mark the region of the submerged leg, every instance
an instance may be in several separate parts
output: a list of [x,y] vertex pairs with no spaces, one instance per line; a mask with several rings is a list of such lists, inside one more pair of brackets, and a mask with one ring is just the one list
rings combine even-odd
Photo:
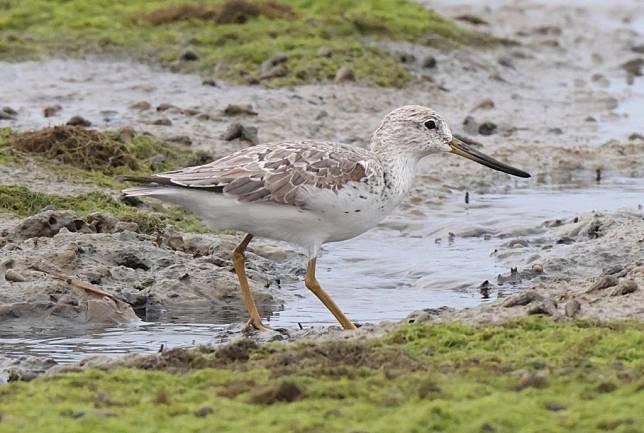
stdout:
[[315,276],[316,264],[316,259],[315,257],[309,260],[306,273],[305,280],[306,287],[313,292],[332,313],[345,330],[351,330],[357,329],[355,325],[348,319],[331,298],[321,287]]
[[234,268],[238,277],[244,302],[248,310],[249,318],[247,325],[251,326],[258,330],[263,331],[271,329],[263,324],[252,296],[249,286],[245,270],[245,260],[244,251],[254,236],[248,233],[239,245],[233,250],[232,260]]

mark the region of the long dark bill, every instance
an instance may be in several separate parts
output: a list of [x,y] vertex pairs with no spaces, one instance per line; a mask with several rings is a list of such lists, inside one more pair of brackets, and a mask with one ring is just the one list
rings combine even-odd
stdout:
[[482,153],[472,147],[454,136],[453,140],[449,143],[452,149],[451,152],[469,159],[493,169],[507,173],[518,177],[527,178],[532,176],[528,173],[508,165]]

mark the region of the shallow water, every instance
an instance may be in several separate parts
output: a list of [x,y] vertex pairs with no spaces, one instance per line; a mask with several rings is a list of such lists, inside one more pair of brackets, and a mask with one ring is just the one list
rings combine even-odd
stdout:
[[[378,228],[350,241],[327,245],[318,263],[318,276],[321,283],[350,317],[358,323],[400,320],[416,309],[445,306],[463,308],[490,301],[518,290],[520,286],[504,285],[484,299],[478,287],[481,282],[520,264],[509,261],[499,262],[492,253],[498,246],[519,233],[525,236],[538,235],[539,227],[545,219],[571,217],[583,212],[626,208],[636,210],[644,204],[644,181],[640,179],[616,179],[607,184],[581,188],[565,187],[520,191],[509,194],[471,195],[469,204],[465,204],[462,195],[454,195],[443,204],[428,207],[426,216],[420,215],[410,222],[409,215],[394,216]],[[192,315],[171,318],[205,323],[146,323],[101,329],[64,329],[37,332],[20,329],[0,331],[0,357],[16,358],[28,355],[50,356],[61,362],[70,362],[95,354],[114,356],[129,353],[153,353],[161,346],[173,347],[222,342],[238,334],[228,329],[231,320],[242,320],[223,313],[217,316],[196,312]],[[335,324],[332,316],[300,283],[282,288],[293,293],[295,299],[286,304],[285,309],[266,318],[271,327],[288,329]]]

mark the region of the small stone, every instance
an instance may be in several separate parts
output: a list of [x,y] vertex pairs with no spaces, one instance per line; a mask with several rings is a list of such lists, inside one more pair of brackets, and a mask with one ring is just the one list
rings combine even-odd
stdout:
[[338,83],[349,81],[354,81],[355,77],[353,71],[347,66],[342,66],[337,72],[334,79],[335,82]]
[[430,69],[435,68],[437,64],[437,61],[435,57],[431,55],[427,55],[429,56],[424,57],[421,63],[422,68]]
[[66,124],[72,126],[88,127],[92,125],[92,123],[88,120],[79,115],[76,115],[69,119]]
[[27,280],[26,279],[23,275],[16,271],[12,269],[9,269],[5,274],[5,278],[7,281],[14,282],[24,282]]
[[399,62],[405,64],[413,63],[416,61],[416,57],[413,54],[400,51],[402,52],[396,52],[395,57],[398,61]]
[[541,301],[541,302],[534,306],[530,308],[527,312],[528,315],[546,315],[554,317],[559,316],[556,303],[552,299],[546,298]]
[[622,279],[617,287],[616,287],[611,291],[610,296],[619,296],[628,294],[637,291],[638,287],[637,283],[631,279]]
[[639,141],[644,140],[644,135],[636,132],[631,134],[628,137],[629,141]]
[[154,121],[153,122],[154,125],[169,126],[173,125],[172,124],[171,120],[167,118],[160,118]]
[[286,66],[282,64],[278,64],[266,70],[261,74],[260,79],[269,79],[283,77],[289,74],[289,70]]
[[202,81],[202,85],[206,86],[215,87],[219,87],[214,79],[206,79]]
[[4,111],[0,110],[0,120],[15,120],[16,117],[13,115]]
[[511,296],[503,302],[503,306],[507,308],[518,306],[524,306],[536,301],[540,301],[545,298],[534,291],[528,291],[526,292]]
[[642,66],[644,66],[644,59],[638,58],[626,62],[619,66],[631,75],[636,76],[642,76]]
[[195,416],[200,417],[205,417],[207,416],[213,412],[213,409],[207,406],[204,406],[195,411]]
[[538,273],[542,273],[544,272],[544,268],[542,264],[536,263],[534,264],[533,264],[531,268],[533,272]]
[[250,85],[257,85],[261,83],[261,81],[256,77],[252,75],[249,75],[246,79],[246,83]]
[[132,103],[129,106],[130,109],[136,110],[143,111],[151,109],[151,105],[149,102],[145,101],[140,101]]
[[644,54],[644,45],[639,45],[637,46],[630,47],[632,51],[640,54]]
[[514,62],[513,64],[512,58],[511,58],[507,56],[502,56],[497,59],[497,61],[498,63],[503,66],[506,67],[513,69],[515,69]]
[[281,53],[275,55],[261,64],[261,70],[263,74],[274,68],[276,66],[285,63],[288,59],[288,55]]
[[550,411],[556,412],[567,409],[567,406],[563,404],[556,402],[548,402],[545,404],[545,408]]
[[43,110],[43,114],[45,118],[52,117],[62,110],[62,106],[58,104],[53,105],[45,107]]
[[1,111],[10,115],[15,116],[19,113],[11,107],[8,106],[4,106]]
[[587,116],[585,119],[586,122],[596,122],[597,120],[592,116]]
[[479,126],[478,131],[481,135],[486,135],[484,136],[492,135],[496,132],[497,128],[497,125],[492,122],[488,121],[486,121]]
[[317,54],[318,56],[323,57],[331,57],[332,55],[332,50],[330,47],[326,46],[322,46],[318,49]]
[[463,127],[464,131],[468,134],[474,135],[478,133],[479,126],[473,116],[468,116],[464,119],[463,123]]
[[320,120],[324,118],[329,116],[328,112],[324,110],[322,110],[315,116],[315,120]]
[[489,98],[485,98],[475,105],[472,111],[483,110],[490,110],[494,108],[495,107],[495,103]]
[[195,61],[199,59],[199,58],[198,54],[194,51],[189,49],[186,49],[180,56],[180,60],[185,61]]
[[475,15],[469,14],[464,14],[456,17],[456,20],[464,21],[476,26],[481,25],[489,25],[489,23],[485,20]]
[[178,136],[173,136],[168,138],[167,141],[178,144],[186,146],[190,146],[192,145],[192,141],[190,137],[185,135],[180,135]]
[[257,115],[258,113],[254,110],[252,106],[248,104],[240,104],[242,105],[234,104],[230,104],[224,109],[223,113],[228,116],[245,115]]
[[258,133],[258,127],[248,127],[243,125],[239,123],[231,123],[228,127],[221,138],[227,141],[231,141],[238,138],[249,142],[253,145],[259,144]]
[[579,301],[575,300],[570,300],[564,307],[566,316],[572,318],[580,311],[581,307],[581,305]]
[[593,284],[587,292],[593,292],[598,290],[602,290],[607,288],[615,286],[618,284],[618,280],[615,276],[611,275],[603,275]]

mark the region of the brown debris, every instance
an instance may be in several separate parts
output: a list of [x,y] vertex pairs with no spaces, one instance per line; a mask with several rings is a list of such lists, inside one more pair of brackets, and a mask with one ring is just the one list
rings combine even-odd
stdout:
[[44,157],[51,160],[56,160],[63,163],[88,169],[103,171],[107,168],[113,168],[125,166],[136,169],[136,162],[126,151],[123,145],[111,139],[100,132],[72,126],[57,126],[36,131],[21,134],[14,138],[10,144],[15,150]]
[[219,5],[193,4],[187,4],[163,8],[147,13],[138,14],[130,17],[130,21],[135,24],[150,24],[155,26],[190,20],[196,20],[213,21],[218,24],[244,24],[248,19],[263,16],[270,19],[292,19],[295,15],[290,6],[275,1],[228,0]]

